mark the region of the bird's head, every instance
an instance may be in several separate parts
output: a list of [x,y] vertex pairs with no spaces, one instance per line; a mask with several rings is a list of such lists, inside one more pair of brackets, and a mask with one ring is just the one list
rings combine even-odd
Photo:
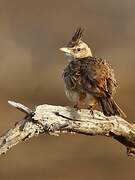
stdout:
[[68,44],[67,46],[60,48],[60,50],[64,52],[68,58],[72,60],[73,59],[79,59],[87,57],[92,56],[91,50],[88,45],[84,42],[82,41],[83,29],[79,28],[78,28],[75,33],[71,40]]

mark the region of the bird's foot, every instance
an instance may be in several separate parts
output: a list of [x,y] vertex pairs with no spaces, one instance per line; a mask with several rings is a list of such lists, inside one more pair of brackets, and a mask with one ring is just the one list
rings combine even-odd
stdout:
[[75,105],[74,106],[75,110],[78,111],[80,110],[81,112],[81,109],[79,105],[77,104]]
[[93,119],[95,118],[93,108],[91,105],[89,108],[90,112],[90,116],[91,115]]

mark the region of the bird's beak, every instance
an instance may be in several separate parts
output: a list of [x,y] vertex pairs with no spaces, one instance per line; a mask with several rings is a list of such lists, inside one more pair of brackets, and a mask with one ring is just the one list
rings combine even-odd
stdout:
[[71,52],[69,48],[67,47],[63,47],[59,49],[60,51],[70,54]]

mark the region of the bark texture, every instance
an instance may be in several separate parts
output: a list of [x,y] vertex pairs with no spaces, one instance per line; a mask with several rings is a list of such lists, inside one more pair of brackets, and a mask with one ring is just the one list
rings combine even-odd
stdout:
[[21,121],[17,122],[13,128],[9,130],[0,137],[0,154],[4,154],[12,147],[21,141],[26,140],[34,136],[36,136],[42,133],[52,135],[59,135],[62,133],[66,133],[70,132],[79,133],[92,136],[99,135],[105,136],[113,138],[118,141],[122,144],[127,148],[127,155],[134,157],[135,155],[135,125],[128,122],[120,117],[115,116],[107,117],[103,115],[100,111],[94,111],[94,119],[90,114],[89,110],[82,109],[81,111],[76,111],[74,108],[68,107],[49,105],[46,104],[37,106],[33,111],[22,104],[11,101],[9,101],[9,105],[10,104],[21,111],[25,113],[25,117]]

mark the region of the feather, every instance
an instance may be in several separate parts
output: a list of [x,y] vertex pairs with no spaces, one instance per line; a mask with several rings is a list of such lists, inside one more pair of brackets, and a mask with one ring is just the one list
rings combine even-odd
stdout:
[[67,46],[70,47],[74,47],[77,43],[78,45],[78,43],[81,39],[83,35],[84,29],[83,29],[80,27],[79,29],[78,27],[74,34],[71,40],[68,44]]

